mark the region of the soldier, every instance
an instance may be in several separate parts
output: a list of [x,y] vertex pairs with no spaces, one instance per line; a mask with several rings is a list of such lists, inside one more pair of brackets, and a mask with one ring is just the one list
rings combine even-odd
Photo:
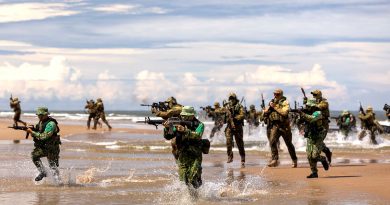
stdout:
[[94,120],[94,125],[92,129],[95,129],[96,131],[96,127],[100,118],[101,118],[103,122],[107,125],[110,131],[111,131],[112,127],[111,127],[106,119],[105,113],[104,110],[104,105],[101,98],[98,98],[96,104],[96,116]]
[[241,167],[244,168],[245,166],[245,153],[243,137],[243,129],[245,114],[243,106],[240,104],[238,99],[235,93],[230,93],[228,97],[229,102],[226,107],[227,119],[227,125],[225,131],[226,142],[227,148],[227,152],[228,158],[227,163],[231,163],[233,160],[233,150],[232,152],[233,144],[233,135],[237,145],[241,159]]
[[288,149],[290,156],[292,160],[292,167],[295,168],[297,167],[297,158],[294,145],[292,143],[292,134],[289,120],[288,116],[289,112],[289,103],[285,96],[283,96],[283,91],[280,89],[276,89],[274,92],[274,97],[269,104],[269,106],[263,111],[265,120],[267,125],[267,135],[269,142],[271,148],[272,158],[268,166],[271,167],[275,167],[279,165],[278,146],[280,136],[282,136]]
[[352,129],[353,126],[356,125],[356,121],[355,116],[352,115],[348,110],[344,110],[339,116],[336,120],[338,125],[341,132],[344,136],[344,140],[345,139],[347,138],[349,133]]
[[375,115],[371,106],[368,106],[366,112],[367,113],[364,113],[360,112],[358,116],[361,121],[362,127],[362,131],[361,131],[358,136],[360,141],[361,140],[366,136],[366,131],[369,131],[371,139],[372,144],[376,145],[378,144],[375,138],[375,132],[377,129],[377,127],[375,123]]
[[212,139],[217,131],[221,131],[220,130],[223,126],[225,118],[225,113],[223,109],[223,108],[220,107],[220,103],[219,102],[215,102],[214,105],[214,110],[212,110],[208,111],[208,114],[211,115],[214,121],[214,126],[210,134],[210,139]]
[[36,132],[29,128],[26,131],[32,135],[34,142],[34,149],[32,153],[32,159],[35,165],[40,173],[35,179],[35,181],[39,181],[48,175],[47,174],[40,158],[47,157],[48,162],[50,167],[53,171],[53,174],[56,180],[59,180],[59,172],[58,168],[59,164],[60,143],[61,145],[60,137],[58,134],[60,130],[57,122],[55,119],[48,116],[49,115],[48,108],[44,107],[38,107],[36,114],[39,119],[39,123],[35,127]]
[[[329,118],[330,116],[329,105],[326,99],[322,97],[322,92],[319,90],[315,90],[311,92],[311,93],[316,100],[316,105],[320,110],[322,114],[322,116],[323,126],[324,126],[326,130],[326,134],[322,136],[324,137],[324,141],[325,139],[329,129],[329,122],[330,122]],[[324,150],[322,150],[325,154],[330,165],[331,163],[332,153],[325,143],[324,142],[323,149]],[[305,96],[303,103],[306,104],[307,99]]]
[[20,120],[21,113],[21,109],[20,102],[16,96],[16,98],[12,98],[12,95],[10,98],[10,105],[11,109],[13,109],[15,113],[13,118],[14,122],[14,126],[18,126],[18,122],[21,122],[25,127],[26,125],[26,123],[24,121]]
[[[88,103],[85,105],[85,109],[87,109],[87,113],[89,114],[87,122],[87,128],[89,131],[90,127],[90,125],[92,118],[93,120],[94,121],[96,117],[96,111],[97,113],[96,106],[96,105],[93,99],[90,100],[86,102]],[[99,124],[101,128],[102,126],[102,125],[98,120],[97,124]]]
[[198,120],[195,116],[195,111],[193,107],[189,106],[184,106],[180,114],[180,118],[185,121],[190,122],[191,126],[189,125],[178,125],[173,128],[173,133],[170,134],[168,130],[170,125],[164,122],[164,137],[168,140],[176,138],[177,152],[177,163],[179,168],[178,172],[180,181],[184,181],[188,185],[192,185],[195,189],[199,188],[202,184],[201,173],[202,175],[202,137],[204,130],[204,124]]
[[252,130],[255,126],[257,128],[260,124],[260,117],[262,114],[261,112],[257,112],[255,108],[255,105],[250,105],[250,109],[247,114],[247,119],[246,119],[249,125],[249,133],[250,135]]
[[306,126],[305,131],[304,137],[307,138],[307,144],[306,149],[307,155],[311,170],[311,174],[306,177],[309,178],[318,178],[317,162],[320,161],[322,164],[325,170],[329,170],[329,165],[325,157],[326,156],[321,156],[322,146],[324,146],[323,139],[326,138],[322,135],[326,135],[326,129],[323,125],[322,114],[320,110],[316,105],[315,99],[309,99],[306,103],[306,108],[309,114],[306,114],[301,111],[300,114]]
[[[167,121],[168,118],[175,117],[180,117],[180,114],[182,110],[182,105],[178,104],[176,99],[172,96],[173,97],[170,97],[164,102],[167,103],[167,108],[169,108],[165,111],[159,110],[154,107],[151,108],[151,112],[155,114],[158,117],[160,117]],[[176,138],[171,138],[172,153],[177,161],[179,156],[179,154],[178,156],[176,142]]]

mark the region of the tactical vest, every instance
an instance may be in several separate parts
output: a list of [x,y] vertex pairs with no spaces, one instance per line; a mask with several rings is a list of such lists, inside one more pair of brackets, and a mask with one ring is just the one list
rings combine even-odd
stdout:
[[104,107],[103,103],[98,103],[97,102],[96,107],[97,112],[104,112]]
[[[272,109],[271,113],[269,115],[269,120],[272,122],[270,123],[285,122],[288,120],[288,116],[283,116],[277,112],[273,109]],[[273,100],[272,98],[271,102],[277,104],[277,106],[282,107],[283,105],[283,103],[286,99],[286,97],[282,97],[277,103],[274,98]]]
[[57,145],[61,144],[60,137],[58,134],[60,130],[58,123],[54,118],[49,117],[45,122],[41,124],[39,123],[35,126],[35,130],[37,130],[37,132],[42,133],[45,131],[46,127],[49,122],[54,122],[56,126],[56,130],[53,134],[52,136],[45,140],[39,140],[35,138],[34,139],[35,145],[38,146],[53,145]]
[[233,119],[234,124],[236,125],[240,125],[244,126],[244,119],[240,120],[236,120],[235,117],[240,114],[240,110],[243,109],[241,104],[239,103],[238,103],[232,107],[230,105],[227,107],[230,112],[232,116],[231,116]]
[[[202,141],[198,139],[182,139],[182,134],[177,132],[176,138],[176,142],[178,149],[179,152],[185,151],[192,152],[196,152],[190,147],[195,147],[195,149],[201,149],[202,147]],[[195,118],[190,125],[186,125],[187,129],[192,130],[190,131],[195,131],[201,122],[197,119]]]
[[[323,117],[322,115],[321,119],[316,120],[318,121],[312,122],[314,123],[305,122],[305,132],[304,136],[305,138],[309,138],[314,140],[321,137],[320,134],[324,129],[323,124]],[[316,138],[312,139],[314,138],[312,137],[318,137]]]

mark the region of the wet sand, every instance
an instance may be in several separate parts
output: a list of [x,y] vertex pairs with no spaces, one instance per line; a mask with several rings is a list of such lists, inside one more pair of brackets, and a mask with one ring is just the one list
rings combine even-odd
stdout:
[[[193,199],[186,188],[178,180],[175,163],[170,152],[169,143],[161,138],[161,130],[144,129],[114,129],[110,132],[99,129],[95,131],[87,131],[84,126],[70,125],[61,125],[62,142],[60,163],[62,183],[57,185],[50,177],[39,183],[32,181],[37,172],[30,159],[30,153],[33,147],[31,140],[24,140],[24,132],[5,128],[10,124],[0,120],[0,142],[0,160],[2,164],[0,171],[0,204],[150,204],[220,204],[224,203],[235,204],[249,204],[390,204],[390,192],[387,187],[390,182],[390,149],[370,150],[334,150],[333,166],[328,171],[324,171],[319,163],[319,179],[305,179],[310,171],[304,151],[298,152],[299,168],[290,168],[290,160],[287,152],[281,152],[281,165],[276,168],[269,168],[265,166],[270,156],[268,152],[256,151],[247,151],[247,168],[240,169],[237,150],[234,152],[235,160],[232,164],[226,164],[226,155],[224,151],[213,150],[207,155],[203,155],[203,185],[198,194],[198,199]],[[14,144],[13,139],[21,139],[20,143]]]

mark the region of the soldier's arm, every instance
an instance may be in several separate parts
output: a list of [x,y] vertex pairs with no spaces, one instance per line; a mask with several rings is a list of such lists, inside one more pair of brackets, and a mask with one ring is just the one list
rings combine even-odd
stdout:
[[241,105],[240,108],[238,115],[235,116],[235,119],[238,120],[244,120],[245,116],[245,114],[244,109]]
[[372,115],[368,113],[366,115],[360,114],[359,113],[359,118],[362,120],[366,120],[372,117]]
[[169,128],[165,127],[164,126],[164,130],[163,135],[165,139],[169,140],[175,137],[175,134],[177,130],[176,127],[173,127],[173,133],[171,134],[169,134]]
[[302,116],[304,119],[306,121],[310,123],[316,122],[316,121],[320,120],[322,116],[320,111],[317,111],[315,112],[311,115],[303,113]]
[[160,117],[164,119],[171,118],[169,117],[179,116],[181,111],[181,107],[173,107],[173,108],[166,111],[158,111],[156,114],[157,117]]
[[47,124],[45,129],[43,133],[35,132],[37,131],[32,131],[32,135],[33,137],[38,139],[41,140],[45,140],[51,137],[55,132],[57,128],[55,123],[52,121]]
[[288,100],[285,100],[282,104],[282,106],[280,107],[276,107],[274,108],[276,111],[277,112],[281,115],[285,117],[287,117],[289,112],[289,104]]
[[316,107],[317,107],[321,110],[323,110],[328,109],[329,105],[327,101],[323,100],[321,102],[316,105]]
[[183,138],[192,139],[201,139],[204,131],[204,124],[202,123],[200,123],[196,129],[195,131],[191,131],[190,129],[187,129],[185,134],[184,134]]

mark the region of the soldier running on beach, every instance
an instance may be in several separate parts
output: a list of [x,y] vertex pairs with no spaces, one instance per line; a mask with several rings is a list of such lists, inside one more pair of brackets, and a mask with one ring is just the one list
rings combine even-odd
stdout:
[[210,110],[208,111],[208,115],[211,115],[214,121],[214,126],[211,131],[210,135],[210,139],[212,139],[214,136],[216,132],[220,131],[223,126],[225,119],[225,113],[223,109],[225,109],[220,107],[220,103],[219,102],[215,102],[214,105],[214,110]]
[[376,145],[378,144],[376,140],[375,132],[377,129],[377,127],[375,121],[375,115],[371,106],[368,106],[366,111],[364,114],[361,110],[358,116],[361,121],[362,129],[358,136],[359,140],[361,140],[365,137],[367,133],[366,132],[368,131],[370,135],[370,137],[372,144]]
[[354,116],[347,110],[345,110],[337,117],[336,122],[338,126],[340,131],[344,137],[345,140],[347,138],[349,133],[356,124],[356,121],[355,116]]
[[[97,115],[96,104],[92,98],[91,100],[87,101],[85,107],[86,110],[87,108],[87,113],[89,114],[87,122],[87,129],[90,129],[90,124],[92,119],[93,121],[94,122]],[[102,127],[102,125],[98,120],[97,124],[101,127]]]
[[14,126],[18,126],[18,122],[22,123],[25,127],[26,126],[26,122],[25,122],[21,120],[20,121],[21,113],[21,108],[20,103],[21,103],[17,97],[15,98],[11,97],[13,96],[11,94],[10,101],[10,105],[11,109],[15,110],[14,111],[14,116],[13,118],[14,122]]
[[[325,138],[323,139],[324,141],[329,130],[329,122],[330,122],[329,118],[330,116],[329,105],[328,100],[322,97],[322,92],[319,90],[315,90],[311,92],[311,93],[313,97],[316,101],[316,107],[321,111],[322,115],[322,123],[326,130],[326,134],[322,136]],[[324,150],[322,150],[325,154],[330,165],[331,163],[332,157],[332,153],[325,143],[324,142],[323,149]],[[307,100],[306,96],[305,96],[303,100],[303,102],[305,105]]]
[[[163,111],[164,110],[158,110],[157,108],[153,107],[151,108],[151,112],[155,114],[158,117],[160,117],[167,121],[168,118],[175,117],[180,117],[180,114],[182,110],[182,105],[178,104],[176,98],[172,97],[169,97],[165,102],[167,105],[167,110]],[[172,153],[177,161],[179,156],[177,152],[178,149],[176,143],[176,138],[171,138]]]
[[247,112],[246,119],[249,125],[249,134],[251,134],[252,130],[260,125],[260,120],[262,113],[263,112],[258,112],[255,107],[255,105],[250,105],[250,110]]
[[34,149],[32,153],[32,159],[40,174],[35,178],[35,181],[39,181],[46,177],[47,175],[42,162],[39,158],[47,157],[48,162],[51,169],[56,180],[59,180],[59,163],[60,143],[61,145],[60,137],[58,134],[60,130],[57,122],[54,118],[47,116],[49,115],[48,108],[44,107],[38,107],[36,114],[39,119],[39,123],[35,127],[35,129],[28,128],[26,131],[32,135],[34,142]]
[[108,126],[109,130],[113,129],[112,128],[109,124],[107,120],[106,121],[106,116],[104,110],[104,106],[103,102],[101,98],[98,98],[96,104],[96,116],[94,121],[94,125],[92,129],[95,129],[96,131],[96,127],[99,119],[101,118],[104,123]]
[[297,158],[294,145],[292,143],[292,134],[288,115],[290,107],[289,108],[289,103],[285,96],[283,96],[283,91],[280,89],[276,89],[274,92],[274,99],[271,100],[268,107],[263,110],[263,116],[266,122],[267,126],[267,135],[271,149],[272,157],[271,161],[268,164],[269,167],[275,167],[279,165],[278,144],[280,136],[282,136],[288,149],[290,156],[292,160],[292,167],[295,168],[297,167]]
[[326,129],[322,122],[322,117],[323,119],[322,113],[316,105],[315,99],[310,99],[306,101],[306,108],[309,114],[306,114],[301,111],[299,113],[302,119],[305,123],[305,130],[304,137],[307,138],[307,142],[306,149],[307,155],[311,170],[311,174],[306,177],[309,178],[318,178],[317,162],[321,162],[325,170],[329,170],[329,165],[325,157],[326,156],[320,156],[324,145],[323,141],[325,137],[322,135],[326,135]]

